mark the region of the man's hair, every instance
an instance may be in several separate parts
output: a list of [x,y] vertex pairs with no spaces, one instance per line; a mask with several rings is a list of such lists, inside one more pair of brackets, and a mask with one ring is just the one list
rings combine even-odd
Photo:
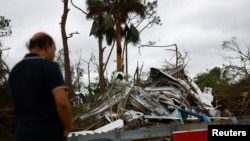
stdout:
[[54,41],[52,37],[45,33],[39,33],[41,34],[32,37],[27,44],[28,45],[26,45],[29,50],[30,50],[34,47],[36,46],[40,48],[40,49],[44,48],[48,45],[50,46],[54,44]]

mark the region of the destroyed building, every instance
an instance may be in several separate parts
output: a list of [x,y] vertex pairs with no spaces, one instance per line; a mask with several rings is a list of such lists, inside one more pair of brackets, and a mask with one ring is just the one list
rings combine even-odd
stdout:
[[[119,72],[116,76],[120,78],[115,82],[119,84],[119,89],[114,91],[111,86],[106,92],[106,93],[99,98],[99,102],[96,106],[91,108],[85,113],[79,117],[79,120],[84,121],[93,117],[97,118],[97,121],[104,121],[103,123],[99,122],[89,123],[89,126],[80,131],[73,132],[68,136],[77,135],[93,134],[111,131],[116,129],[125,130],[129,130],[137,128],[145,128],[156,127],[162,124],[167,124],[171,122],[177,122],[183,124],[186,122],[208,122],[220,119],[230,119],[230,113],[226,116],[221,114],[223,108],[219,105],[214,106],[212,103],[213,99],[212,88],[207,87],[202,91],[194,81],[183,73],[184,68],[182,65],[166,72],[160,69],[154,68],[150,68],[150,74],[151,84],[145,87],[133,86],[128,86],[125,79],[122,78],[123,74]],[[181,74],[181,78],[176,76]]]

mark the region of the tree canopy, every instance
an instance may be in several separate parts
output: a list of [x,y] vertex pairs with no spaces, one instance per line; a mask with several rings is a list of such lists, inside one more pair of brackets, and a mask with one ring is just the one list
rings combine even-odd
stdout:
[[[126,22],[131,14],[135,14],[138,15],[144,19],[145,15],[146,6],[143,5],[140,0],[129,0],[131,1],[123,0],[112,0],[114,1],[106,0],[100,1],[92,0],[88,0],[86,1],[87,7],[87,18],[99,19],[103,17],[104,19],[106,18],[102,24],[106,24],[105,25],[104,29],[113,29],[109,27],[114,27],[115,29],[116,51],[117,71],[119,71],[123,72],[122,50],[121,43],[122,38],[123,26],[122,25],[126,24]],[[102,20],[95,20],[95,22],[99,22],[99,25],[101,25],[100,22]],[[110,36],[105,36],[108,37]]]

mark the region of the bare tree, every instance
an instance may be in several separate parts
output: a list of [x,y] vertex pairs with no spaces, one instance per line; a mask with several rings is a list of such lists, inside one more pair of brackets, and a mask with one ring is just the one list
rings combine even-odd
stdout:
[[[14,129],[15,121],[13,103],[11,97],[11,95],[8,83],[8,76],[10,71],[7,64],[5,62],[3,58],[3,52],[7,50],[9,50],[9,48],[6,48],[2,42],[2,40],[0,40],[0,120],[0,140],[14,140]],[[11,36],[12,33],[10,23],[11,20],[10,19],[6,19],[4,16],[0,16],[0,39],[7,36]]]
[[230,51],[230,55],[226,56],[227,62],[229,63],[228,65],[224,65],[224,67],[226,70],[229,78],[233,81],[237,81],[244,78],[248,77],[250,72],[250,44],[247,44],[244,49],[244,47],[240,47],[237,41],[237,39],[236,37],[232,37],[231,39],[224,41],[223,40],[222,49]]
[[62,1],[64,5],[62,18],[61,21],[61,32],[63,44],[64,53],[64,57],[65,77],[66,84],[68,85],[68,97],[71,102],[72,105],[73,103],[73,101],[72,101],[74,97],[74,95],[72,81],[70,67],[69,48],[68,45],[68,38],[72,37],[73,35],[72,33],[71,36],[67,37],[66,30],[66,23],[69,10],[68,7],[68,0],[64,0]]

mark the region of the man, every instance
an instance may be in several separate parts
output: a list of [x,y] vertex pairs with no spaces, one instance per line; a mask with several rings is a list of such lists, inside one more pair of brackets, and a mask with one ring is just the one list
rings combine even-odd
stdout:
[[14,67],[11,71],[9,78],[9,83],[13,99],[16,116],[17,125],[16,128],[16,141],[65,141],[68,134],[72,129],[72,125],[71,121],[72,115],[71,107],[66,95],[66,91],[67,87],[63,79],[63,77],[58,65],[53,60],[55,56],[55,52],[56,48],[55,44],[51,36],[43,32],[38,32],[31,38],[27,47],[30,52],[18,63]]

